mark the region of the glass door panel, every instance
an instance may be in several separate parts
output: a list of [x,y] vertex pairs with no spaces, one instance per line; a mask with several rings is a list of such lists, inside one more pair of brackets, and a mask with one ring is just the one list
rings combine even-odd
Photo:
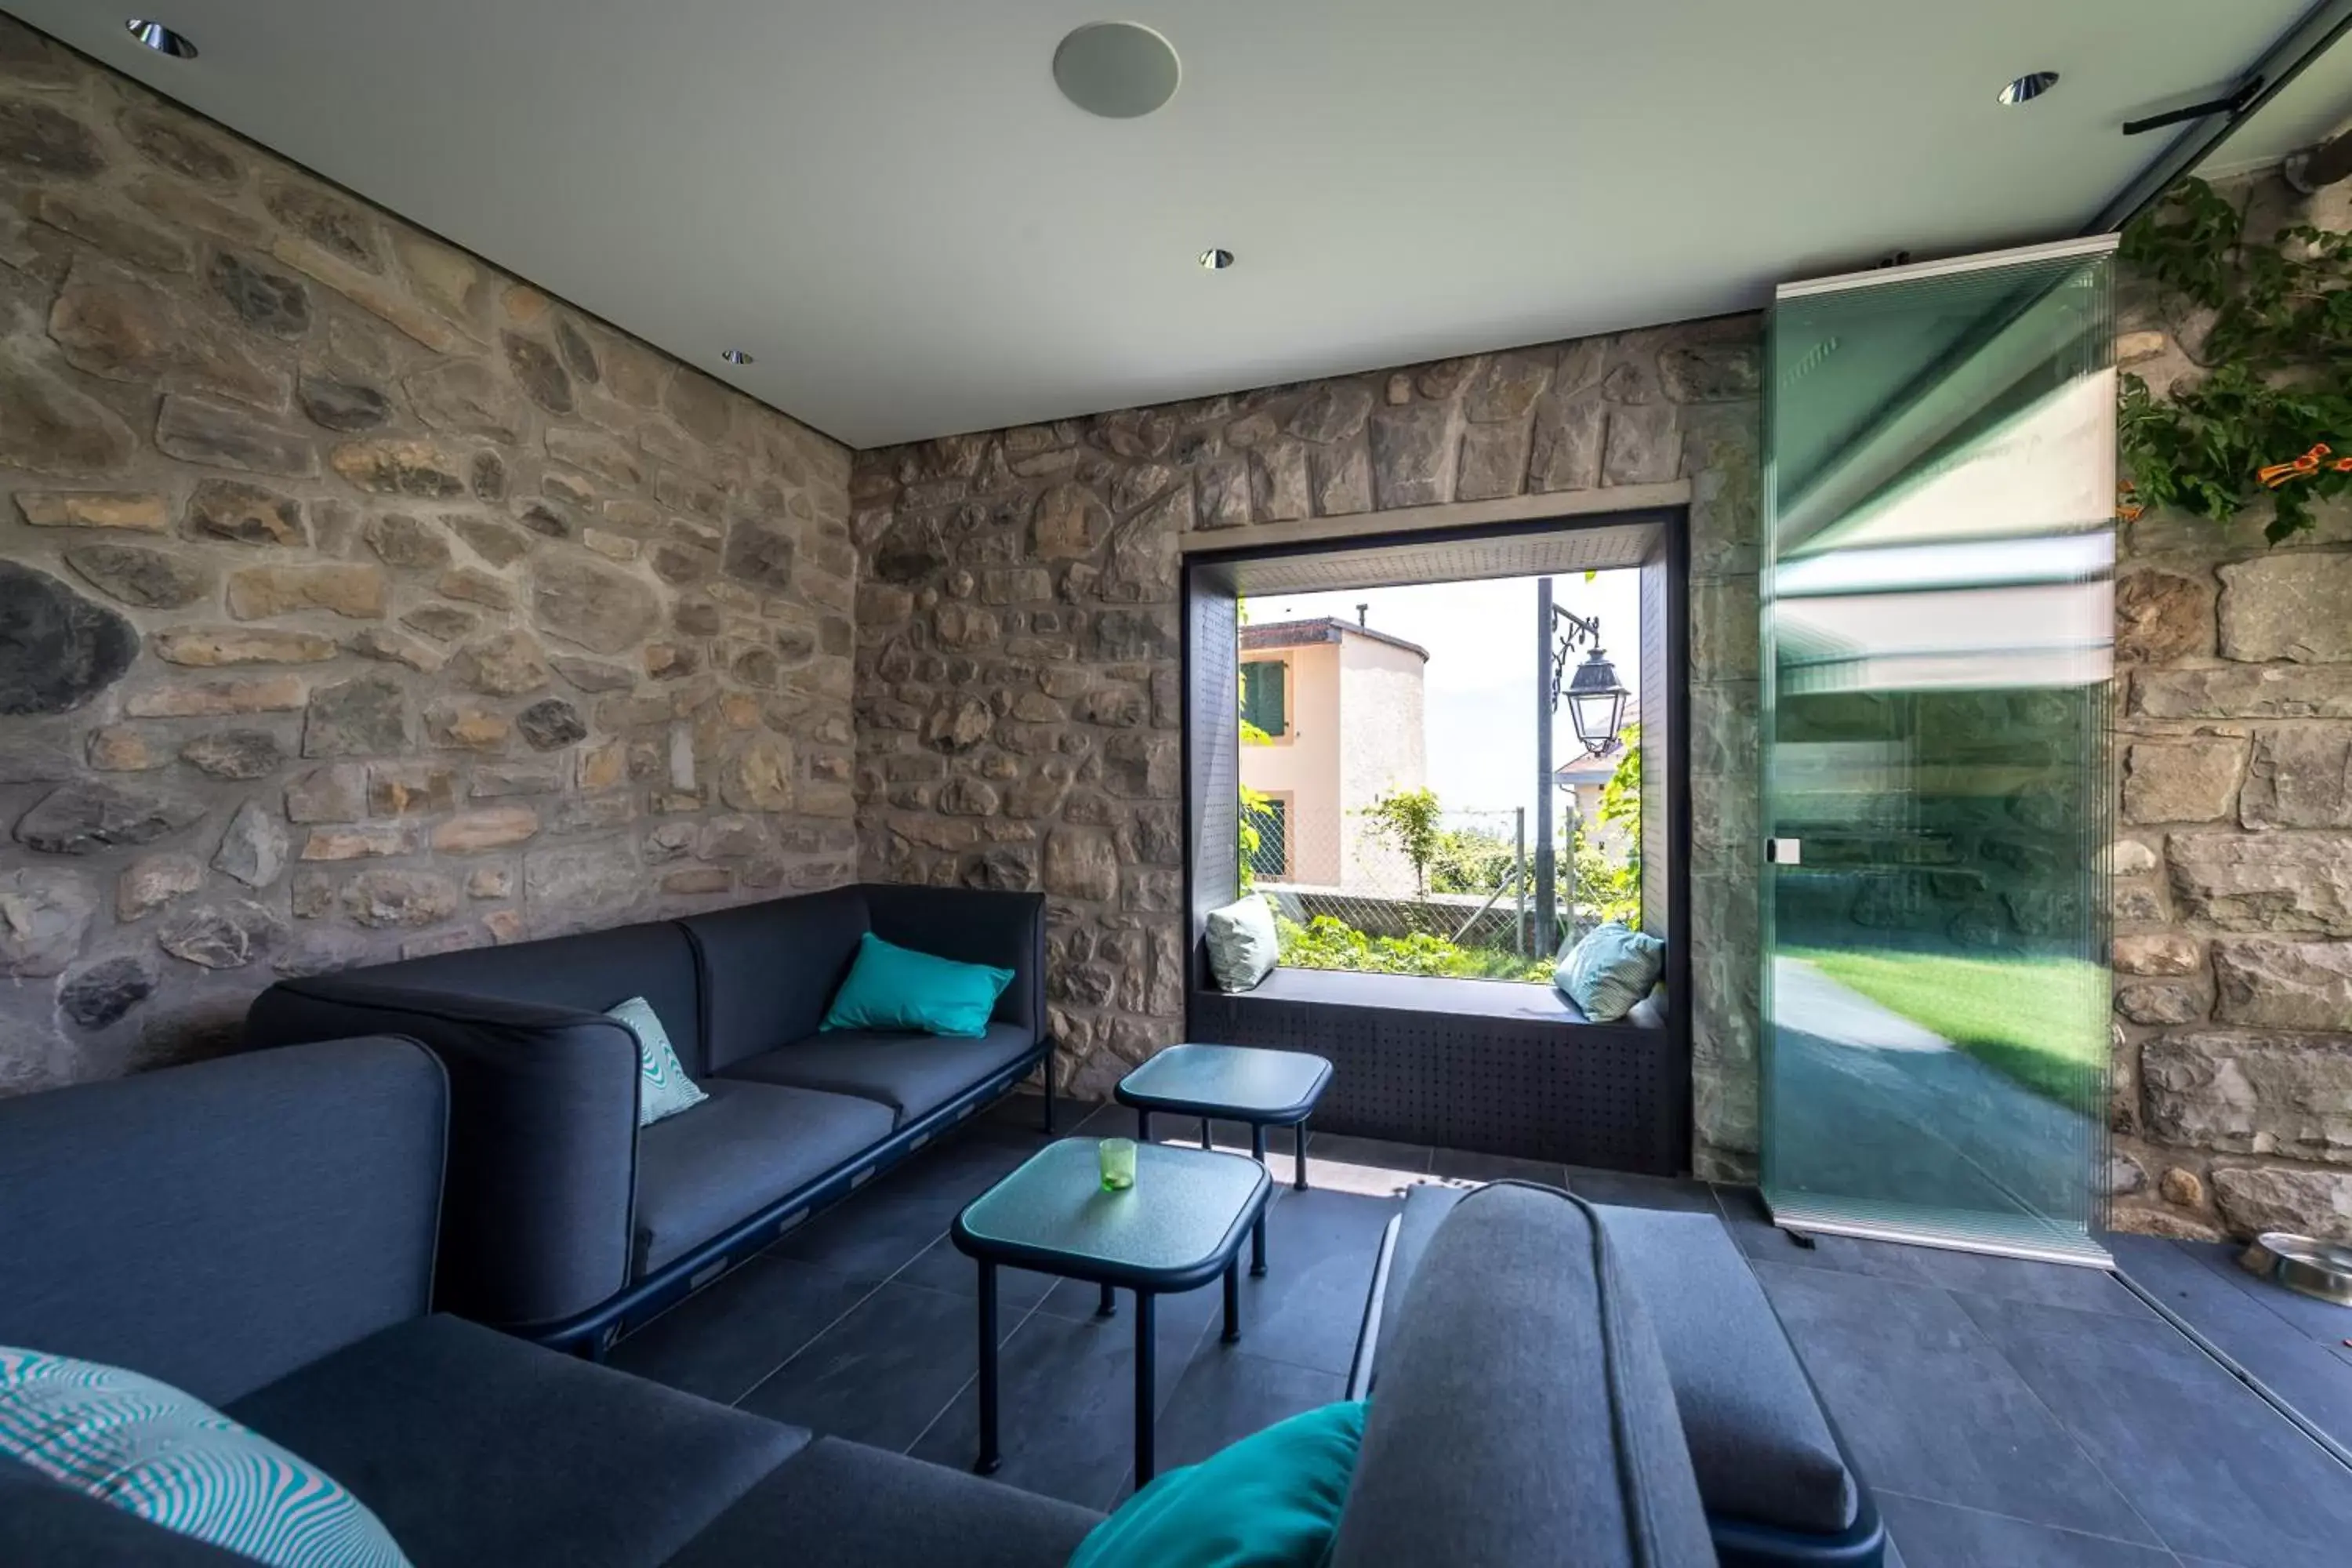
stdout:
[[2112,260],[2106,243],[2084,242],[1783,289],[1769,328],[1765,603],[1765,1024],[1762,1171],[1767,1203],[1786,1225],[2099,1262],[2108,1045],[2107,900],[2097,869],[2110,829],[2108,721],[2115,482]]

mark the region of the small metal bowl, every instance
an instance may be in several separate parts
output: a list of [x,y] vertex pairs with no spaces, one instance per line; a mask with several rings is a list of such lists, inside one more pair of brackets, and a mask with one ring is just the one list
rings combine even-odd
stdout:
[[2326,1242],[2291,1233],[2275,1232],[2261,1234],[2240,1257],[2240,1263],[2247,1271],[2310,1297],[2339,1305],[2352,1306],[2352,1245]]

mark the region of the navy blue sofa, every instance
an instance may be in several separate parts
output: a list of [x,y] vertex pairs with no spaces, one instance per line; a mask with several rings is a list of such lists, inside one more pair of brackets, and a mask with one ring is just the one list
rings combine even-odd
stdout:
[[[257,1047],[379,1034],[416,1038],[440,1058],[452,1081],[452,1142],[436,1306],[551,1345],[599,1353],[622,1332],[706,1284],[1045,1067],[1045,1125],[1053,1126],[1051,1054],[1044,996],[1045,900],[1035,893],[862,885],[584,934],[456,952],[276,984],[249,1010],[247,1043]],[[982,1039],[817,1029],[866,931],[907,947],[1013,971]],[[707,1102],[639,1131],[635,1037],[604,1011],[635,995],[648,1000]]]
[[[0,1233],[9,1243],[0,1283],[0,1342],[125,1366],[178,1385],[326,1469],[379,1516],[416,1568],[1060,1568],[1100,1515],[969,1475],[753,1416],[428,1310],[456,1110],[446,1057],[382,1037],[270,1050],[0,1102]],[[1486,1568],[1570,1562],[1585,1568],[1696,1568],[1715,1561],[1660,1349],[1619,1252],[1589,1207],[1563,1197],[1500,1185],[1469,1197],[1427,1241],[1424,1263],[1388,1312],[1381,1380],[1331,1561],[1334,1568]],[[0,1458],[0,1563],[215,1568],[246,1561],[154,1528]]]
[[[1712,1215],[1592,1205],[1630,1286],[1644,1301],[1675,1401],[1717,1555],[1725,1568],[1880,1568],[1887,1538],[1874,1500],[1805,1372],[1771,1304],[1721,1220]],[[1385,1391],[1392,1345],[1386,1331],[1469,1202],[1460,1188],[1416,1185],[1382,1240],[1350,1380],[1350,1396],[1368,1397],[1375,1385]],[[1572,1202],[1555,1189],[1510,1183],[1537,1201]]]

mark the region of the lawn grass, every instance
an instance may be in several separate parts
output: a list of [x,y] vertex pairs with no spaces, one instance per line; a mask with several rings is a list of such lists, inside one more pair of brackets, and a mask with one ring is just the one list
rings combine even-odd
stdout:
[[2080,1106],[2108,1048],[2104,1017],[2106,975],[2098,966],[2075,959],[2024,956],[1980,957],[1881,950],[1798,949],[1787,954],[1814,965],[1830,978],[1933,1032],[2035,1092],[2068,1106]]

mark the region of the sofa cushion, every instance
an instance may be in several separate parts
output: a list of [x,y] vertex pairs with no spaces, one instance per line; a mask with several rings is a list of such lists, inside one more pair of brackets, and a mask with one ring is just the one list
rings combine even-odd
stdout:
[[807,1442],[809,1435],[442,1315],[391,1328],[236,1402],[226,1414],[327,1468],[380,1517],[418,1568],[498,1563],[503,1568],[646,1568],[661,1563]]
[[748,1493],[673,1560],[674,1568],[739,1568],[756,1563],[796,1563],[816,1568],[1061,1568],[1101,1515],[1077,1506],[1022,1491],[965,1473],[843,1440],[822,1436]]
[[866,1099],[770,1084],[712,1078],[703,1086],[709,1098],[700,1105],[643,1130],[639,1136],[635,1247],[635,1271],[640,1278],[887,1138],[894,1126],[890,1110]]
[[1628,1284],[1600,1221],[1581,1201],[1549,1189],[1498,1184],[1465,1197],[1432,1237],[1381,1333],[1386,1342],[1349,1501],[1331,1561],[1334,1568],[1561,1563],[1587,1568],[1693,1568],[1716,1562],[1665,1370],[1638,1295]]
[[504,946],[488,946],[369,967],[352,974],[370,984],[490,997],[553,1005],[598,1015],[632,997],[644,999],[662,1020],[680,1060],[692,1076],[709,1070],[702,1033],[699,989],[692,946],[677,922],[656,921]]
[[831,999],[843,981],[869,922],[864,891],[853,886],[697,914],[677,922],[693,946],[702,980],[703,1026],[709,1043],[703,1071],[726,1071],[733,1063],[816,1032]]
[[1603,1206],[1599,1209],[1625,1273],[1643,1297],[1665,1359],[1701,1492],[1710,1512],[1803,1532],[1836,1534],[1855,1521],[1858,1494],[1805,1373],[1759,1283],[1721,1222],[1711,1215]]
[[205,1542],[277,1568],[410,1568],[382,1522],[319,1466],[224,1416],[209,1405],[171,1385],[126,1369],[15,1347],[0,1347],[0,1455],[172,1533]]
[[348,1039],[247,1054],[111,1081],[0,1100],[0,1237],[6,1237],[0,1297],[0,1341],[133,1369],[215,1405],[235,1398],[326,1353],[425,1310],[431,1289],[448,1100],[445,1073],[433,1056],[405,1039]]
[[942,1037],[927,1035],[845,1030],[824,1033],[736,1063],[727,1073],[734,1079],[860,1097],[890,1108],[897,1126],[920,1117],[995,1073],[1010,1067],[1036,1046],[1035,1033],[1023,1026],[995,1022],[980,1038]]

